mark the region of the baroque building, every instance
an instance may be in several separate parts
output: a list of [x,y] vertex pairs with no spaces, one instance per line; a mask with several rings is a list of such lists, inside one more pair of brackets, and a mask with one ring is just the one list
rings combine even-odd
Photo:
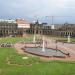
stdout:
[[59,24],[49,25],[46,23],[41,23],[40,25],[38,21],[32,24],[31,25],[29,31],[30,34],[34,34],[34,30],[36,33],[36,34],[40,34],[47,35],[56,36],[67,37],[69,34],[71,37],[75,37],[75,24],[69,24],[67,23],[63,24]]
[[9,19],[9,20],[0,19],[0,37],[13,36],[24,36],[22,35],[26,33],[26,32],[30,27],[30,23],[29,23],[23,19],[19,19],[13,20]]
[[69,23],[62,24],[58,24],[50,25],[46,23],[39,23],[37,19],[37,22],[33,23],[29,23],[29,22],[23,19],[10,20],[6,20],[0,19],[0,37],[13,36],[23,36],[27,34],[36,34],[47,35],[56,36],[67,37],[69,34],[71,37],[75,37],[75,24],[67,24]]
[[17,35],[17,23],[13,20],[2,20],[1,18],[0,23],[0,36],[5,36],[3,37],[13,35],[15,35],[13,36]]

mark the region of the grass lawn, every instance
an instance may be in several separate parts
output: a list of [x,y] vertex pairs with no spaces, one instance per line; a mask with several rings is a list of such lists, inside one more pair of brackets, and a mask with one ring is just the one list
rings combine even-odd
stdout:
[[[70,62],[56,61],[45,61],[41,60],[37,57],[33,57],[25,55],[21,55],[17,54],[15,49],[11,48],[0,48],[0,75],[75,75],[75,62]],[[27,59],[23,59],[21,58],[25,56],[29,58]]]
[[[2,42],[6,43],[4,42],[15,43],[20,41],[24,41],[22,42],[27,41],[32,41],[33,39],[33,35],[28,36],[30,37],[12,37],[0,38],[0,43],[4,43]],[[49,39],[53,39],[63,42],[67,42],[67,38],[61,37],[57,37],[49,36],[45,36]],[[71,42],[75,42],[75,38],[71,38]],[[40,37],[35,37],[38,38]]]
[[20,41],[24,41],[22,42],[27,41],[31,41],[32,39],[32,35],[30,39],[30,37],[12,37],[0,38],[0,43],[4,43],[2,42],[6,43],[4,42],[15,43]]

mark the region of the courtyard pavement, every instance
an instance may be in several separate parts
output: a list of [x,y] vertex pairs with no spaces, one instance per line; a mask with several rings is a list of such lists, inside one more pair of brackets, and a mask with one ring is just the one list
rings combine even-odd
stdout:
[[[58,42],[57,42],[54,40],[47,39],[43,41],[45,41],[45,47],[47,47],[60,50],[65,53],[69,53],[70,54],[69,58],[67,55],[66,58],[54,58],[56,57],[51,58],[39,57],[46,60],[60,60],[71,61],[75,61],[75,44],[66,43]],[[19,54],[25,54],[25,53],[21,48],[25,47],[23,46],[34,47],[35,45],[28,44],[22,43],[18,42],[20,43],[16,43],[14,46]],[[42,45],[41,44],[41,46],[42,46]]]

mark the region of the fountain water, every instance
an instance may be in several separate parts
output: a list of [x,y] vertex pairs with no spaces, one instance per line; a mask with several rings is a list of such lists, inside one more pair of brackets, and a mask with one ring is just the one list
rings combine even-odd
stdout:
[[42,51],[45,52],[45,46],[44,37],[43,35],[43,40]]
[[[35,43],[31,43],[31,48],[30,46],[28,47],[24,47],[23,50],[28,53],[39,56],[49,57],[53,57],[51,56],[56,57],[65,57],[65,54],[58,50],[57,52],[57,46],[56,45],[56,50],[54,49],[53,49],[46,47],[45,49],[46,44],[45,41],[45,37],[43,35],[42,40],[43,40],[42,44],[42,48],[37,46],[40,44],[36,42],[38,42],[37,40]],[[27,59],[27,57],[22,58],[25,59]],[[32,45],[36,45],[34,46],[32,48]],[[40,43],[41,43],[41,42],[40,41]],[[28,45],[28,44],[27,43],[27,45]]]
[[34,35],[33,40],[34,44],[36,42],[35,38],[36,40],[35,35],[34,33]]
[[68,36],[68,43],[70,43],[70,33]]

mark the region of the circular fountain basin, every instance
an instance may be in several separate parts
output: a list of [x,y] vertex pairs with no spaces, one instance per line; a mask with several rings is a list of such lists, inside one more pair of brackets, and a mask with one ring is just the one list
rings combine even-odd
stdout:
[[29,48],[31,47],[26,47],[24,50],[25,52],[39,56],[50,57],[59,57],[64,58],[65,57],[65,53],[64,55],[61,51],[48,48],[45,48],[45,51],[42,51],[42,48],[38,48],[37,46],[37,48],[33,47]]

